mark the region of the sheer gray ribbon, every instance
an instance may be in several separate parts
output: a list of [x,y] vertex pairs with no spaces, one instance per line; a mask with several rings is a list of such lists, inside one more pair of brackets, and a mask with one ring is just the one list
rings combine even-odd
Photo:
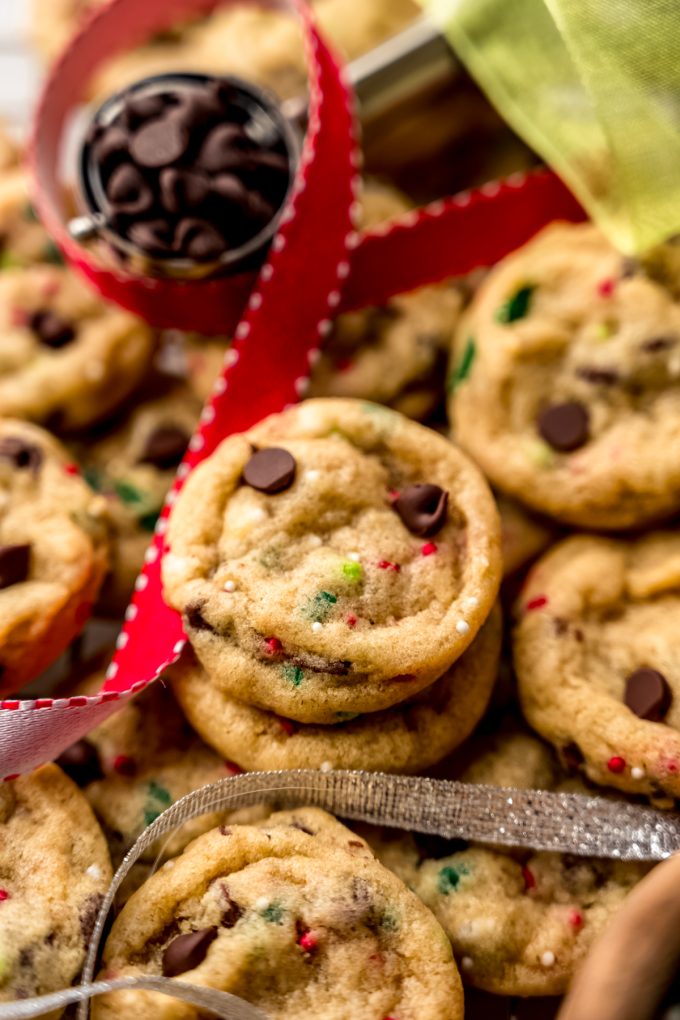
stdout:
[[188,794],[169,808],[142,834],[119,867],[99,912],[88,951],[82,986],[24,1001],[0,1006],[0,1020],[25,1020],[79,1001],[78,1020],[87,1020],[90,997],[120,988],[148,988],[192,1003],[224,1020],[267,1020],[262,1012],[238,997],[166,978],[138,978],[92,983],[105,923],[117,891],[133,864],[158,839],[185,822],[206,813],[266,803],[279,807],[317,806],[348,819],[424,833],[519,848],[648,862],[662,860],[680,849],[680,816],[619,801],[569,794],[501,788],[425,778],[341,771],[294,770],[288,771],[249,773],[231,777]]

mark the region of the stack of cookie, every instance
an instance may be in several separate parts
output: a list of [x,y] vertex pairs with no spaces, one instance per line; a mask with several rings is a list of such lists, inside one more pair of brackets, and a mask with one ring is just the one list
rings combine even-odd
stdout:
[[171,514],[163,575],[165,597],[182,615],[194,654],[172,671],[176,696],[196,730],[222,754],[245,768],[334,767],[413,772],[442,759],[470,733],[485,710],[496,675],[500,641],[500,620],[494,605],[500,578],[499,524],[492,498],[480,474],[451,442],[390,410],[355,400],[311,400],[225,441],[189,478]]

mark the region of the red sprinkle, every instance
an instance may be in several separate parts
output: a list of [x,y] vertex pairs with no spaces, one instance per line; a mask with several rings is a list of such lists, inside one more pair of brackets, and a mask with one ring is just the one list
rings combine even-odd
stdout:
[[346,618],[346,622],[349,628],[354,628],[358,621],[357,617],[351,612]]
[[278,720],[281,726],[281,727],[288,736],[292,736],[294,734],[295,730],[294,724],[289,720],[280,716]]
[[525,608],[526,611],[531,611],[536,610],[542,608],[548,604],[548,599],[545,595],[541,595],[533,598],[526,603]]
[[598,283],[597,290],[599,295],[604,298],[610,297],[615,289],[615,281],[612,279],[604,279]]
[[437,545],[433,542],[429,542],[424,544],[421,548],[421,555],[425,557],[432,555],[438,551]]
[[607,763],[607,767],[611,773],[618,774],[623,773],[626,767],[626,762],[624,758],[619,756],[612,756]]
[[230,761],[225,761],[224,765],[227,771],[232,775],[238,775],[243,773],[243,769],[241,767]]
[[121,775],[129,777],[134,776],[137,768],[134,759],[129,756],[121,754],[116,756],[113,761],[113,768],[115,772]]
[[351,369],[353,365],[352,359],[344,359],[337,362],[335,367],[337,371],[341,372],[345,372]]
[[93,606],[92,603],[85,603],[80,604],[76,609],[74,616],[74,619],[77,626],[82,626],[87,622],[91,615]]
[[265,639],[265,644],[267,648],[269,653],[273,655],[281,651],[283,646],[281,642],[278,638],[274,637],[269,638]]
[[0,888],[0,902],[3,902],[10,898],[10,893],[6,890],[2,888]]
[[310,931],[306,931],[299,937],[298,943],[304,952],[312,952],[318,945],[318,941],[314,935]]
[[584,919],[582,914],[578,909],[574,909],[570,911],[568,919],[569,923],[572,927],[576,929],[580,929],[584,923]]
[[536,879],[532,871],[528,867],[524,866],[521,869],[522,876],[524,881],[525,891],[528,892],[536,887]]
[[80,471],[79,467],[74,463],[68,463],[64,465],[64,470],[66,474],[71,475],[79,475]]
[[401,568],[400,564],[389,562],[391,561],[382,560],[377,563],[377,568],[384,570],[396,572],[396,573],[400,572]]
[[400,497],[400,492],[396,490],[389,490],[388,494],[390,502],[394,502]]

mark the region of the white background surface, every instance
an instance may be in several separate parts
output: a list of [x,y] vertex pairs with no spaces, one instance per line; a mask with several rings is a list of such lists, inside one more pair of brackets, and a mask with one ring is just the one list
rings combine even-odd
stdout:
[[15,132],[24,133],[28,124],[40,77],[40,65],[31,52],[26,40],[30,0],[0,0],[0,118]]

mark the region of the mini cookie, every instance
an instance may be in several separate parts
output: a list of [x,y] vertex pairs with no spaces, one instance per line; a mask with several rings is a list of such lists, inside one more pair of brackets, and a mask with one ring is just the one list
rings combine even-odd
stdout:
[[[454,329],[461,312],[463,301],[462,293],[451,285],[422,288],[410,294],[398,295],[382,307],[347,313],[337,319],[311,374],[309,395],[313,397],[327,396],[364,398],[389,405],[413,418],[425,418],[443,402],[446,378],[446,363]],[[363,228],[370,228],[408,210],[410,204],[394,189],[368,181],[363,197]]]
[[[188,726],[170,691],[161,681],[152,685],[66,751],[57,762],[81,787],[100,822],[109,843],[113,862],[117,865],[141,833],[168,807],[187,793],[240,771],[209,749]],[[194,837],[223,822],[226,814],[215,812],[190,821],[162,840],[163,859],[177,855]],[[93,694],[102,688],[104,680],[104,667],[91,672],[87,679],[77,687],[77,693]],[[141,861],[153,864],[160,848],[155,844],[143,854]]]
[[537,238],[499,264],[482,285],[458,334],[454,358],[451,410],[457,441],[471,454],[495,486],[536,509],[571,524],[595,528],[626,528],[672,513],[680,507],[680,304],[663,284],[632,270],[592,225],[556,225],[542,232]]
[[529,575],[519,603],[513,650],[522,708],[530,724],[555,745],[565,758],[597,783],[640,794],[680,798],[680,652],[677,641],[680,625],[680,535],[676,532],[658,532],[636,540],[616,540],[578,535],[564,540],[539,561]]
[[417,772],[442,759],[469,736],[486,709],[497,673],[501,636],[501,612],[494,611],[469,649],[443,676],[414,700],[377,713],[359,716],[331,727],[298,724],[246,704],[224,693],[193,659],[186,660],[172,671],[173,687],[182,707],[192,724],[215,749],[248,770],[266,770],[325,767],[401,773]]
[[[635,883],[646,873],[646,865],[545,853],[492,849],[458,840],[371,830],[368,838],[379,859],[398,874],[428,905],[448,933],[465,982],[495,994],[526,996],[556,995],[565,992],[574,972]],[[584,793],[585,789],[574,780],[567,780],[547,747],[525,733],[509,732],[478,743],[469,765],[461,774],[452,763],[446,777],[490,785]]]
[[[168,863],[130,898],[115,922],[104,950],[104,975],[162,975],[231,992],[259,1007],[271,1020],[364,1017],[371,1020],[459,1020],[463,1015],[462,988],[447,940],[433,916],[401,882],[375,860],[364,842],[320,810],[308,808],[274,815],[255,826],[229,826],[206,833],[191,844],[180,857]],[[93,1002],[93,1020],[110,1020],[133,1015],[140,1020],[155,1018],[192,1020],[200,1015],[196,1009],[152,992],[118,992]]]
[[0,415],[25,418],[46,423],[58,431],[83,427],[103,417],[120,403],[136,386],[148,365],[154,346],[153,334],[138,318],[103,303],[92,290],[67,269],[42,265],[6,271],[0,275]]
[[112,555],[111,570],[100,600],[99,610],[115,613],[122,612],[130,597],[135,580],[141,568],[163,502],[199,417],[200,405],[186,385],[174,385],[164,396],[140,404],[93,443],[77,448],[85,477],[93,488],[105,497],[112,526]]
[[[96,916],[111,878],[111,866],[104,838],[86,801],[75,785],[55,765],[47,765],[30,774],[0,785],[0,1003],[6,1003],[59,990],[70,985],[80,972]],[[46,1015],[53,1020],[62,1015],[59,1009]]]
[[17,691],[56,659],[85,624],[104,576],[107,561],[105,505],[81,479],[63,447],[44,430],[24,422],[0,418],[0,692]]
[[0,134],[0,213],[0,268],[4,270],[41,263],[63,264],[61,254],[38,219],[29,197],[28,175],[20,165],[12,159],[12,150],[7,151],[3,138]]
[[214,682],[232,696],[302,722],[336,723],[339,713],[375,711],[408,699],[440,677],[470,644],[491,609],[500,579],[499,527],[495,506],[482,478],[457,448],[440,436],[385,408],[352,400],[311,400],[264,421],[247,433],[230,437],[191,474],[177,501],[168,528],[169,553],[162,562],[165,596],[182,614],[194,650]]

